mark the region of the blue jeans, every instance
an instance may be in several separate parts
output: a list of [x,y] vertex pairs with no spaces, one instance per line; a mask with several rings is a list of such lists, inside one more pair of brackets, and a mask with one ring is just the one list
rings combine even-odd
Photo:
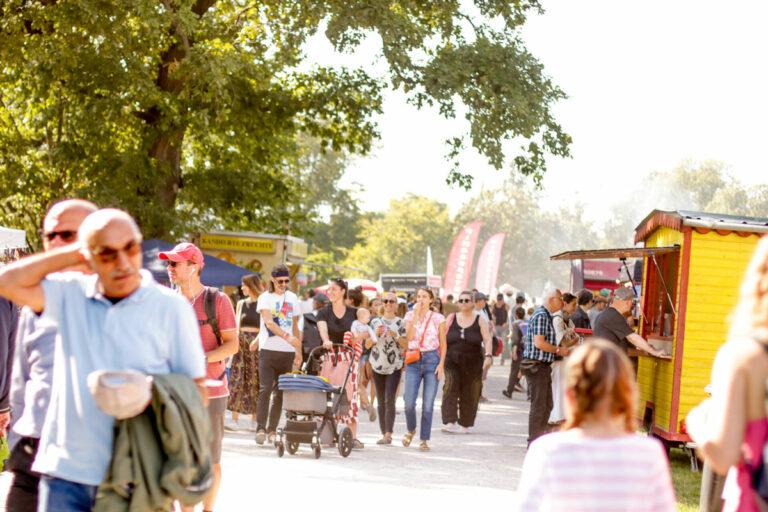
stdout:
[[405,388],[404,395],[406,422],[408,432],[414,432],[416,428],[416,402],[422,379],[424,383],[422,400],[420,439],[425,441],[430,440],[435,398],[438,390],[438,380],[435,372],[440,360],[438,350],[422,352],[420,360],[412,364],[406,366]]
[[37,512],[90,512],[93,508],[98,487],[69,481],[53,477],[43,476],[40,481],[39,500]]

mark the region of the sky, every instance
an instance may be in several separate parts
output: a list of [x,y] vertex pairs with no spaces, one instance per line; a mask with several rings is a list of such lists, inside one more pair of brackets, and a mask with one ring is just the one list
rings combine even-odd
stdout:
[[[573,138],[572,159],[550,158],[544,184],[544,208],[555,207],[573,200],[585,204],[587,219],[600,223],[608,205],[626,197],[629,189],[651,171],[670,169],[682,161],[716,159],[727,163],[733,176],[748,184],[768,182],[768,152],[764,150],[768,115],[768,72],[766,65],[768,3],[751,1],[652,1],[642,2],[541,0],[546,14],[531,17],[522,32],[529,49],[544,65],[546,73],[570,96],[555,107],[555,117]],[[418,110],[406,103],[404,94],[389,90],[384,97],[384,113],[376,119],[382,136],[369,156],[355,158],[341,183],[358,190],[363,210],[385,210],[390,200],[411,192],[446,202],[454,214],[468,198],[482,188],[500,185],[509,170],[496,171],[471,149],[461,155],[462,168],[471,169],[476,181],[471,193],[446,185],[445,139],[467,130],[463,120],[445,120],[433,109]],[[375,58],[378,46],[372,37],[352,56],[339,56],[320,35],[308,47],[309,61],[360,66],[383,75],[384,64]]]

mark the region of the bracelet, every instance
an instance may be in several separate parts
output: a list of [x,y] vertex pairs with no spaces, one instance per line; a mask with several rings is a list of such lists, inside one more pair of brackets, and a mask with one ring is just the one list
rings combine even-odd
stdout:
[[485,357],[488,358],[492,358],[495,357],[491,354],[485,354]]

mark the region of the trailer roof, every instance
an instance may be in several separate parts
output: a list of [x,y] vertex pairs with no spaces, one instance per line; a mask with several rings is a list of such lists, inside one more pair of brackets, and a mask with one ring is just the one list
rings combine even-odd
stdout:
[[615,259],[638,258],[654,255],[664,254],[679,251],[680,247],[677,244],[672,246],[645,248],[641,247],[621,248],[604,249],[582,250],[568,251],[550,257],[551,260],[570,260],[593,259]]
[[756,233],[768,233],[768,218],[740,216],[714,213],[684,210],[669,211],[659,210],[654,210],[635,228],[635,244],[644,240],[659,227],[667,227],[679,231],[685,226],[703,229]]

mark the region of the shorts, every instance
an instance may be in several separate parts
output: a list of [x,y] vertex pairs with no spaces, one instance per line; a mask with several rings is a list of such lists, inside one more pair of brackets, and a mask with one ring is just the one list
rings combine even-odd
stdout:
[[221,397],[209,399],[208,411],[211,425],[212,439],[210,447],[212,463],[219,464],[221,460],[224,429],[224,425],[225,413],[227,405],[228,397]]

